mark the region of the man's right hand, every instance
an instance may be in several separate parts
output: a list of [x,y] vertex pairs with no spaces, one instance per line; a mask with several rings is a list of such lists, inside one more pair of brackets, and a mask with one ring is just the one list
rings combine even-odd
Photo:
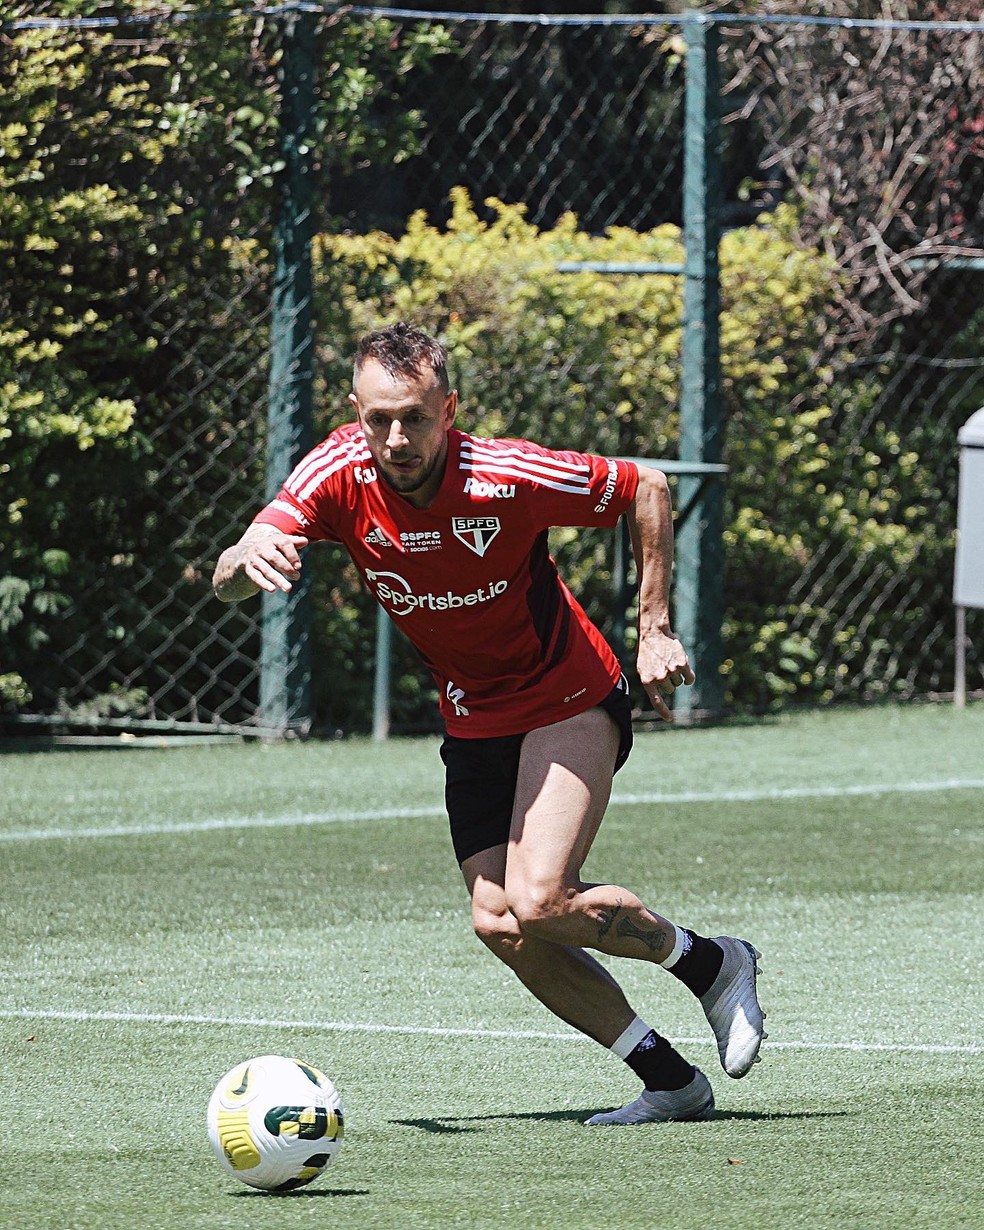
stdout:
[[308,544],[308,539],[299,535],[290,535],[269,525],[255,524],[249,527],[239,542],[225,551],[219,558],[213,579],[213,589],[218,599],[228,602],[239,601],[261,590],[267,592],[289,592],[301,573],[300,551]]

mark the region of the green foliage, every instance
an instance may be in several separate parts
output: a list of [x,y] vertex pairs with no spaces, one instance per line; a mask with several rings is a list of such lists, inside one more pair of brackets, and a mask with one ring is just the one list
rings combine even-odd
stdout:
[[[61,650],[72,647],[72,669],[90,691],[106,693],[153,660],[153,687],[165,686],[200,645],[200,628],[179,615],[208,600],[204,554],[241,524],[245,504],[261,488],[262,411],[266,389],[266,321],[270,298],[270,238],[281,167],[281,96],[287,17],[230,16],[220,21],[168,22],[159,4],[65,1],[7,7],[4,19],[115,16],[127,22],[155,10],[159,17],[130,27],[7,29],[0,69],[0,460],[0,610],[6,646],[43,707],[54,705],[61,682],[52,668]],[[332,88],[320,91],[308,136],[317,152],[317,199],[324,199],[332,168],[412,152],[416,114],[394,107],[402,77],[441,49],[445,38],[439,28],[399,37],[390,22],[359,23],[335,15],[313,23],[312,63],[330,65]]]
[[419,213],[399,239],[376,232],[365,236],[323,236],[315,256],[321,268],[322,313],[331,321],[324,333],[333,343],[322,355],[326,380],[331,388],[347,382],[352,340],[380,320],[409,315],[444,336],[469,423],[487,434],[527,434],[544,441],[601,450],[638,449],[651,455],[667,448],[675,422],[668,408],[674,399],[681,311],[676,280],[670,276],[617,280],[595,274],[563,275],[556,272],[558,261],[585,259],[681,260],[677,229],[667,226],[643,235],[619,228],[598,239],[578,232],[576,219],[568,214],[551,230],[542,231],[525,221],[523,207],[488,201],[495,214],[491,223],[481,220],[463,188],[452,193],[452,215],[446,230],[437,230]]
[[[866,637],[862,610],[831,609],[797,587],[816,560],[836,560],[836,582],[847,592],[863,592],[866,576],[905,576],[918,558],[932,569],[941,549],[924,515],[938,494],[917,450],[894,429],[869,413],[879,389],[877,378],[853,376],[847,362],[841,369],[815,367],[829,326],[826,311],[836,273],[826,255],[796,246],[794,213],[785,207],[751,227],[727,233],[722,244],[722,361],[728,416],[726,683],[731,702],[761,707],[796,699],[830,697],[845,678],[882,649]],[[642,234],[620,229],[588,236],[569,215],[548,231],[527,223],[522,207],[490,200],[493,220],[483,222],[464,191],[456,190],[446,231],[415,215],[404,235],[323,236],[316,252],[320,313],[325,321],[322,368],[328,388],[342,392],[349,383],[349,358],[356,335],[387,320],[408,315],[446,339],[462,400],[461,424],[481,434],[523,434],[547,444],[622,455],[668,457],[677,455],[681,303],[680,279],[665,274],[621,279],[593,273],[558,274],[559,261],[587,260],[680,262],[680,233],[670,225]],[[563,570],[602,628],[614,632],[611,535],[560,533],[552,540]],[[365,601],[335,575],[335,602],[319,635],[334,645],[338,612]],[[362,645],[338,664],[357,695],[357,674],[371,654],[371,620],[364,621]],[[349,416],[340,395],[327,403],[324,431]],[[420,725],[420,712],[398,710],[410,725]],[[836,651],[822,660],[816,646],[832,644]]]
[[[0,625],[4,697],[56,710],[68,660],[76,696],[141,708],[137,678],[152,702],[194,663],[232,693],[253,669],[252,615],[226,611],[214,630],[207,584],[210,558],[241,526],[261,492],[272,220],[278,199],[285,30],[299,14],[238,14],[234,0],[215,0],[220,20],[166,21],[176,0],[49,0],[6,7],[4,18],[161,15],[129,29],[5,29],[0,78]],[[834,345],[829,303],[844,301],[829,258],[796,242],[802,221],[783,209],[756,226],[728,233],[722,245],[724,377],[728,411],[727,684],[732,701],[758,706],[840,694],[856,674],[908,688],[913,680],[899,664],[926,626],[940,626],[939,593],[952,543],[935,510],[950,498],[955,450],[944,451],[931,423],[879,411],[887,367],[858,368]],[[409,314],[447,339],[463,402],[462,425],[487,434],[523,434],[555,446],[655,457],[676,455],[681,300],[678,278],[557,274],[562,259],[681,260],[679,231],[584,233],[573,216],[539,231],[518,206],[492,202],[485,221],[458,190],[447,229],[416,215],[403,235],[329,235],[333,173],[400,162],[417,151],[418,118],[403,88],[449,46],[439,26],[356,21],[338,9],[313,18],[312,58],[322,77],[308,138],[316,158],[318,299],[321,429],[346,419],[351,346],[364,329]],[[327,553],[316,578],[319,647],[334,666],[319,703],[326,722],[344,728],[367,726],[374,609],[351,569]],[[556,532],[553,541],[571,583],[607,632],[614,632],[611,535]],[[397,724],[412,730],[433,721],[431,687],[401,640],[396,651]],[[969,368],[981,350],[982,318],[973,304],[954,353]],[[982,400],[979,376],[967,376],[961,392],[970,413]],[[878,639],[868,629],[874,603],[905,612],[880,616]]]
[[95,725],[102,719],[117,719],[131,717],[149,717],[147,688],[125,688],[117,684],[112,684],[106,693],[91,697],[75,706],[61,705],[59,709],[59,716],[68,717]]
[[21,676],[13,672],[0,674],[0,706],[16,708],[23,707],[29,704],[32,699],[31,691]]

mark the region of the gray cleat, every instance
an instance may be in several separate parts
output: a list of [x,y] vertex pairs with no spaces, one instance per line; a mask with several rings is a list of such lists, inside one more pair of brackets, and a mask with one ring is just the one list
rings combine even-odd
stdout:
[[721,970],[711,987],[699,1000],[716,1037],[721,1063],[726,1073],[733,1078],[742,1078],[758,1059],[758,1053],[765,1034],[763,1027],[764,1016],[757,999],[756,978],[759,973],[755,960],[762,955],[747,941],[721,935],[714,940],[725,952]]
[[654,1091],[644,1090],[638,1098],[619,1109],[609,1112],[595,1114],[585,1121],[585,1125],[635,1125],[652,1122],[705,1121],[713,1118],[715,1109],[714,1096],[709,1082],[701,1071],[694,1069],[694,1078],[686,1087],[676,1091]]

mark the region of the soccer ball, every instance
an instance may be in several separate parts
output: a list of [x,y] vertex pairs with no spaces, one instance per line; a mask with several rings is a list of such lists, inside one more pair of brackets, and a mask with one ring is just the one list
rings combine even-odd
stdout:
[[267,1055],[242,1062],[220,1079],[208,1104],[207,1119],[210,1142],[225,1171],[249,1186],[270,1191],[285,1191],[311,1183],[329,1164],[341,1148],[344,1132],[342,1103],[333,1082],[316,1069],[296,1059]]

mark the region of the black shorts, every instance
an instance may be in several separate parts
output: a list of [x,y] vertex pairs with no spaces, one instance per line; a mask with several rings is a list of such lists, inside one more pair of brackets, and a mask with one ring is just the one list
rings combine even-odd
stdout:
[[[508,842],[522,745],[525,733],[498,737],[467,739],[446,735],[441,748],[441,756],[446,768],[445,798],[454,849],[459,864],[483,850]],[[614,771],[622,767],[631,751],[633,739],[630,701],[626,682],[623,678],[599,705],[611,715],[619,729],[620,741]]]

